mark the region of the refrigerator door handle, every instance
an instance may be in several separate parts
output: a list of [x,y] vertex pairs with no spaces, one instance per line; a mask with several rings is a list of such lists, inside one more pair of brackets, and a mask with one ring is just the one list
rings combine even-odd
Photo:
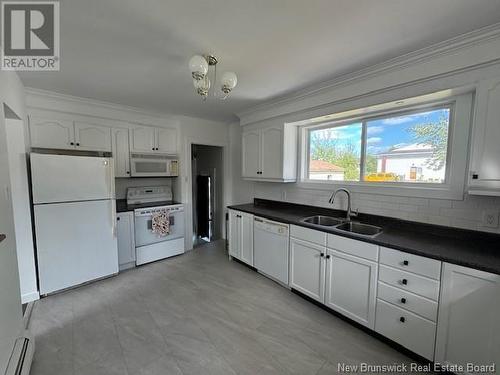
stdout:
[[117,236],[117,222],[116,207],[116,203],[115,199],[112,199],[111,202],[111,206],[112,230],[112,234],[113,238],[116,238]]

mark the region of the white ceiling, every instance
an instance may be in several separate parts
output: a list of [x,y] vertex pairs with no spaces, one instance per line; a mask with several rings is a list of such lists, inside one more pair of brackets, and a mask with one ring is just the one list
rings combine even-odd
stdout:
[[[219,120],[231,120],[238,111],[332,78],[490,24],[500,22],[500,0],[250,0],[148,0],[61,0],[61,70],[57,72],[26,72],[19,74],[26,86],[164,112],[189,115]],[[219,58],[218,73],[229,69],[237,73],[240,82],[228,100],[204,102],[195,94],[187,64],[190,56],[213,51]]]

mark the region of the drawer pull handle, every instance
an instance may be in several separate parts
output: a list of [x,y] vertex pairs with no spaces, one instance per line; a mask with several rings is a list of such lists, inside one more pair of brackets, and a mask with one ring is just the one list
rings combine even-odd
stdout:
[[404,260],[403,263],[404,266],[408,266],[409,265],[409,261],[408,260]]
[[324,257],[324,253],[320,253],[320,257]]
[[401,300],[400,300],[402,304],[405,304],[406,302],[406,298],[401,298]]
[[408,284],[408,280],[406,279],[402,279],[401,282],[403,285],[407,285]]
[[330,259],[330,255],[326,255],[326,259]]
[[406,319],[404,318],[406,317],[400,317],[399,321],[400,319],[400,322],[404,323]]

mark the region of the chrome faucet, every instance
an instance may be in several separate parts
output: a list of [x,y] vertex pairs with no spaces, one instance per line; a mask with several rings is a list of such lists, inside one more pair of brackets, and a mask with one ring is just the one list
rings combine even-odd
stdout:
[[351,205],[351,196],[350,191],[344,188],[340,188],[336,190],[331,194],[329,201],[330,204],[333,204],[336,196],[338,192],[344,192],[347,196],[347,208],[346,219],[349,223],[351,221],[351,217],[355,217],[359,214],[357,209],[355,213],[352,212]]

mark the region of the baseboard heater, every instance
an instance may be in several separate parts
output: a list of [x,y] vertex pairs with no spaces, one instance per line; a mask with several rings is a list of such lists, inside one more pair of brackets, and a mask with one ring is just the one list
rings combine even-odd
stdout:
[[6,371],[4,375],[29,375],[33,358],[35,346],[35,342],[32,336],[26,331],[23,336],[17,339]]

